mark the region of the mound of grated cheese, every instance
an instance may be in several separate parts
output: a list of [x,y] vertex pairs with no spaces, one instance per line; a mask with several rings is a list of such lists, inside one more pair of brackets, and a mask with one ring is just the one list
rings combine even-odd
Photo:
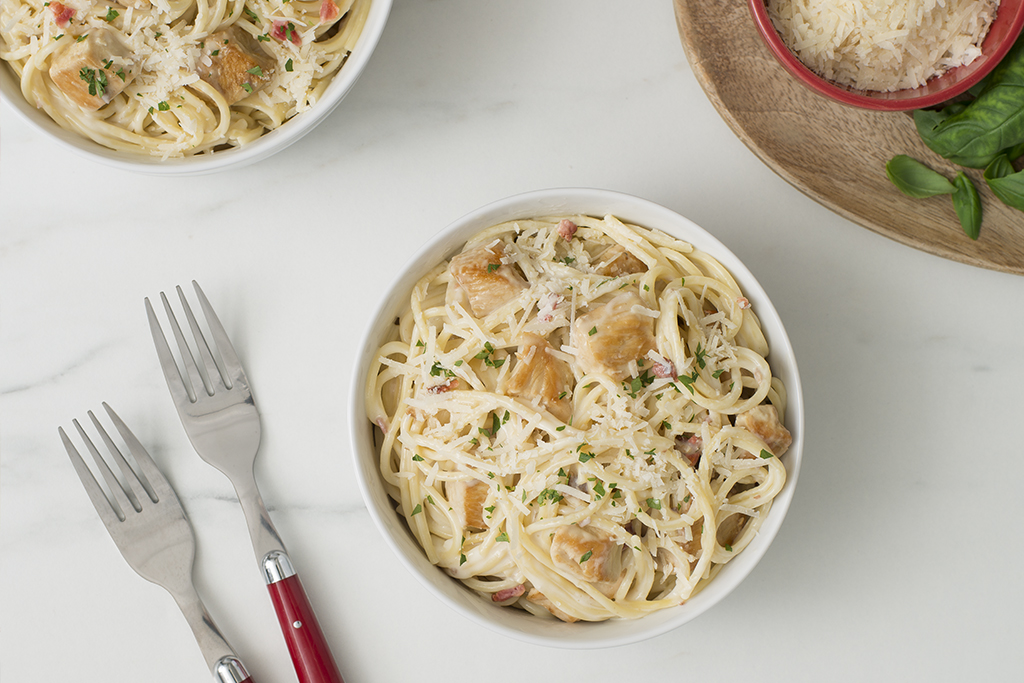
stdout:
[[999,0],[765,0],[773,24],[783,40],[806,66],[826,79],[858,89],[888,92],[917,87],[955,67],[968,64],[981,54],[981,45],[996,14]]

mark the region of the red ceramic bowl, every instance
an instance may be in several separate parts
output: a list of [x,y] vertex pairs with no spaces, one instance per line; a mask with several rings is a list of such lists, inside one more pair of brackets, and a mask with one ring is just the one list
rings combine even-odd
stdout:
[[934,106],[965,92],[988,74],[1008,52],[1024,28],[1024,0],[1001,0],[997,14],[982,45],[982,55],[967,65],[955,68],[917,88],[888,92],[857,90],[825,79],[807,68],[786,45],[769,18],[764,0],[748,0],[749,7],[762,38],[778,61],[800,82],[823,96],[843,104],[860,108],[888,111],[903,111]]

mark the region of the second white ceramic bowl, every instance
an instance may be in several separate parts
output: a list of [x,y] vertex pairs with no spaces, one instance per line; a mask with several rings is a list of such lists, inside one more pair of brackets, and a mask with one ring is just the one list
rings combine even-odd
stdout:
[[[512,196],[492,203],[462,217],[434,236],[404,269],[395,273],[395,282],[383,297],[365,333],[357,354],[350,404],[350,429],[356,473],[367,507],[378,528],[401,562],[443,603],[478,624],[518,640],[545,646],[578,649],[602,648],[640,641],[669,631],[697,617],[728,595],[752,570],[770,546],[782,524],[794,493],[801,464],[804,427],[804,404],[795,357],[783,324],[764,290],[740,260],[710,234],[682,216],[662,206],[628,195],[598,189],[550,189]],[[788,391],[787,422],[794,441],[784,457],[788,479],[754,541],[724,568],[700,593],[682,605],[633,620],[613,620],[597,623],[568,623],[533,616],[520,610],[501,607],[484,600],[429,562],[385,491],[378,468],[378,453],[373,441],[373,427],[365,415],[364,391],[369,363],[393,326],[396,316],[406,306],[414,284],[433,267],[460,250],[469,237],[486,228],[508,220],[566,214],[613,215],[626,222],[662,231],[688,242],[718,259],[733,275],[759,317],[771,350],[769,361],[775,375],[783,381]]]

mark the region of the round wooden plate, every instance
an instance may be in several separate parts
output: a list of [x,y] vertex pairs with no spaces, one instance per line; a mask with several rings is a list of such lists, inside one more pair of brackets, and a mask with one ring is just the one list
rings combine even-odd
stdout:
[[[911,117],[903,113],[871,112],[834,103],[799,84],[778,64],[762,41],[744,0],[674,0],[678,27],[687,58],[701,86],[721,116],[743,142],[776,173],[816,201],[860,225],[912,247],[961,263],[1024,275],[1024,212],[1005,206],[989,192],[980,171],[959,168],[933,153],[920,141]],[[963,233],[948,196],[919,200],[903,195],[887,180],[885,163],[897,154],[908,154],[953,179],[958,170],[965,170],[980,192],[984,216],[979,239],[974,242]]]

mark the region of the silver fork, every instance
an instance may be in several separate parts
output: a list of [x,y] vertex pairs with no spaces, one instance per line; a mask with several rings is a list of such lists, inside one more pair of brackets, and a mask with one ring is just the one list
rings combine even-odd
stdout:
[[173,489],[140,442],[111,408],[104,402],[103,406],[137,464],[137,473],[129,464],[91,410],[87,413],[111,457],[122,473],[126,486],[122,485],[77,419],[72,421],[93,458],[111,494],[109,499],[63,428],[58,430],[70,458],[97,512],[128,564],[142,577],[166,589],[176,601],[192,630],[206,661],[218,683],[252,683],[248,673],[213,621],[195,589],[192,579],[195,544],[192,528]]
[[224,329],[199,285],[192,281],[215,345],[211,350],[180,287],[176,287],[198,354],[198,363],[185,339],[164,292],[160,295],[171,330],[181,354],[184,373],[179,370],[149,299],[145,303],[157,354],[174,403],[190,441],[201,458],[221,471],[230,479],[243,509],[257,561],[266,583],[300,683],[343,683],[335,661],[282,541],[271,521],[255,482],[254,463],[261,437],[261,423],[247,377]]

